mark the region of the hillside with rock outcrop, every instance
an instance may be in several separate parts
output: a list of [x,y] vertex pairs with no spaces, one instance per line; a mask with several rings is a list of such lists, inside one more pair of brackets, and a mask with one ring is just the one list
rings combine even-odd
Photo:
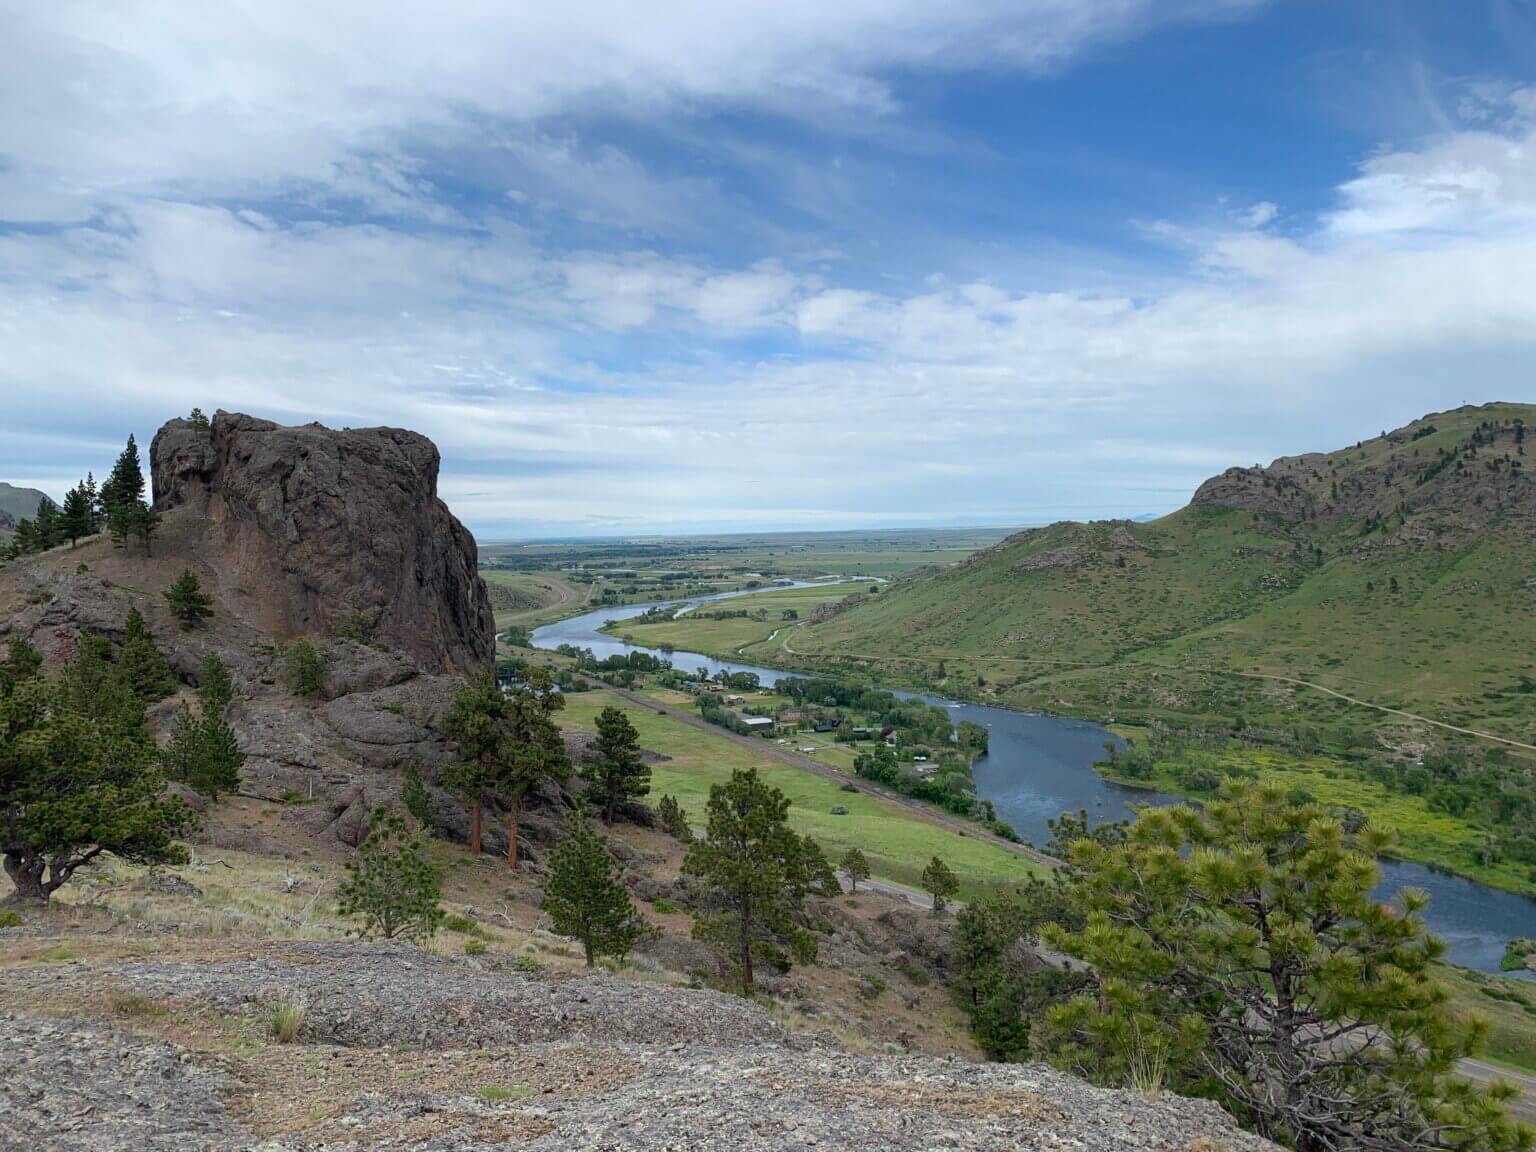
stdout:
[[[489,666],[495,645],[489,598],[477,574],[476,542],[437,496],[438,452],[429,439],[401,429],[288,428],[243,415],[219,412],[209,424],[173,419],[156,434],[150,456],[156,508],[164,517],[147,553],[136,541],[120,547],[102,535],[0,567],[0,641],[16,635],[32,643],[52,666],[63,662],[83,632],[120,642],[129,610],[142,613],[180,683],[193,686],[205,656],[217,652],[231,671],[237,693],[229,715],[246,758],[241,790],[266,799],[303,798],[283,816],[317,838],[356,842],[368,807],[398,794],[404,767],[414,764],[430,779],[454,754],[436,726],[464,672]],[[297,697],[286,680],[286,646],[300,636],[319,643],[325,663],[324,688],[316,701]],[[162,594],[183,571],[191,571],[213,599],[213,617],[197,629],[179,627]],[[444,830],[467,835],[460,807],[437,795]],[[162,729],[174,708],[174,699],[157,707]]]
[[876,672],[884,679],[1102,718],[1274,713],[1296,723],[1331,710],[1322,696],[1285,698],[1286,686],[1238,683],[1222,672],[1262,673],[1317,681],[1404,710],[1533,742],[1536,696],[1524,687],[1536,636],[1536,440],[1536,405],[1493,404],[1438,413],[1341,450],[1278,459],[1266,467],[1233,467],[1201,485],[1186,508],[1156,521],[1065,522],[1019,533],[948,570],[900,581],[885,594],[794,633],[793,656],[807,666]]

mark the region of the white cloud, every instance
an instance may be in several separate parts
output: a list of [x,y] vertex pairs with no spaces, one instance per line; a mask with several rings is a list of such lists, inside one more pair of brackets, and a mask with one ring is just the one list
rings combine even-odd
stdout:
[[[898,118],[890,70],[1003,64],[1040,70],[1152,20],[1218,14],[1244,5],[1063,0],[744,5],[453,5],[127,4],[110,9],[66,1],[23,8],[0,50],[0,218],[60,225],[0,232],[0,385],[7,416],[0,451],[20,475],[61,477],[111,461],[99,445],[193,406],[243,408],[282,419],[404,424],[434,436],[445,451],[444,494],[480,525],[809,524],[1143,512],[1168,507],[1219,465],[1327,446],[1462,400],[1527,396],[1536,322],[1536,160],[1527,93],[1479,89],[1475,127],[1367,158],[1315,228],[1263,200],[1209,222],[1148,228],[1179,246],[1181,266],[1156,282],[1103,273],[1101,291],[1035,291],[937,273],[876,292],[841,237],[793,236],[779,261],[702,242],[680,253],[649,235],[681,219],[700,235],[741,206],[707,162],[678,175],[568,127],[584,115],[659,120],[747,108],[805,116],[827,108]],[[444,177],[469,172],[495,206],[470,212]],[[601,236],[563,244],[547,213],[592,222]]]

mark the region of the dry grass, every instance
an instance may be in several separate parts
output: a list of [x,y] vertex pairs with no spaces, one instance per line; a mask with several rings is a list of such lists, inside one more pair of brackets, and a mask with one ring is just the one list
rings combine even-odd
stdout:
[[269,1006],[267,1021],[268,1035],[279,1044],[289,1044],[294,1042],[302,1029],[307,1011],[302,1001],[294,999],[276,1002]]

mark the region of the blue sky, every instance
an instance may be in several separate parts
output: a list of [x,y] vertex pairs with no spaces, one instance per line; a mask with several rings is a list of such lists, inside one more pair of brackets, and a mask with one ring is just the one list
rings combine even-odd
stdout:
[[740,2],[570,0],[556,7],[448,0],[436,4],[60,2],[8,7],[0,69],[0,477],[60,492],[88,467],[104,472],[122,438],[196,406],[247,410],[279,421],[406,425],[434,437],[443,452],[442,494],[481,537],[1018,522],[1167,512],[1220,468],[1340,445],[1436,409],[1495,399],[1536,399],[1536,11],[1518,0],[883,0]]

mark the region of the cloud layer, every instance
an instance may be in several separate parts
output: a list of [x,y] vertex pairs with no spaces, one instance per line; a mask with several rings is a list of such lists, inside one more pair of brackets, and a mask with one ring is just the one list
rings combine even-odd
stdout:
[[[974,0],[957,4],[647,5],[440,5],[250,4],[26,5],[0,55],[0,336],[6,478],[60,489],[86,467],[104,468],[119,436],[200,404],[344,424],[399,423],[430,433],[445,451],[444,495],[482,532],[539,532],[1027,519],[1167,510],[1212,470],[1282,451],[1327,448],[1445,404],[1532,395],[1527,367],[1536,335],[1536,98],[1515,85],[1469,87],[1457,124],[1355,162],[1321,214],[1291,216],[1278,195],[1235,210],[1192,204],[1186,218],[1141,223],[1156,259],[1118,288],[952,279],[942,267],[916,285],[844,258],[845,227],[828,226],[822,198],[848,194],[856,217],[861,189],[819,158],[845,145],[901,152],[888,136],[922,129],[902,77],[996,70],[1048,74],[1084,54],[1170,23],[1242,17],[1257,4]],[[772,202],[759,191],[767,169],[776,169]]]

